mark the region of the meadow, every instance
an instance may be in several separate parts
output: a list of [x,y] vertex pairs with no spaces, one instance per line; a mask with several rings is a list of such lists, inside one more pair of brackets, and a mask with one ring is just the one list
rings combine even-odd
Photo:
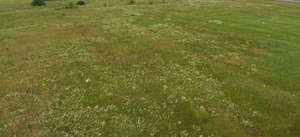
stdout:
[[115,137],[278,137],[300,137],[300,3],[275,0],[113,0],[85,0],[85,5],[66,8],[71,0],[48,0],[44,6],[30,6],[31,0],[0,0],[0,137],[87,137],[92,136]]

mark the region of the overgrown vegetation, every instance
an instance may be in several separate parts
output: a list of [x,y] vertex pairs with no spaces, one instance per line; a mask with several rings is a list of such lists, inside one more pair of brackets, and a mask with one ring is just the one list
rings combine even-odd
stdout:
[[85,5],[85,1],[80,0],[75,4],[80,5]]
[[45,0],[33,0],[31,4],[33,6],[41,6],[46,5]]
[[134,0],[130,0],[128,4],[130,5],[135,4],[135,1]]
[[67,3],[66,3],[64,7],[67,9],[76,8],[76,6],[72,1]]
[[[128,0],[101,1],[85,0],[88,5],[76,8],[77,1],[47,1],[47,5],[34,9],[27,0],[0,0],[0,105],[0,137],[22,136],[29,137],[82,136],[123,136],[138,137],[143,136],[166,137],[172,136],[183,137],[233,137],[237,136],[248,137],[300,137],[300,92],[300,53],[299,40],[300,3],[294,3],[266,0],[223,1],[219,0],[213,1],[191,0],[187,1],[173,0],[156,0],[153,6],[148,0],[138,0],[133,7]],[[69,10],[55,10],[63,7],[68,2]]]

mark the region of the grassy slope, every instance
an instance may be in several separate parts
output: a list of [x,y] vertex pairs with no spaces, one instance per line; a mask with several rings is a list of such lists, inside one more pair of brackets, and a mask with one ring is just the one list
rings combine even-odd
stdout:
[[293,137],[300,136],[300,83],[300,25],[300,4],[274,1],[217,1],[203,2],[195,0],[189,1],[154,1],[152,5],[145,1],[139,1],[134,5],[129,6],[125,0],[110,1],[104,7],[104,1],[97,2],[90,0],[86,6],[73,9],[63,9],[64,1],[49,1],[45,7],[31,7],[28,0],[0,0],[0,136],[61,136],[65,135],[86,136],[214,136],[278,136]]

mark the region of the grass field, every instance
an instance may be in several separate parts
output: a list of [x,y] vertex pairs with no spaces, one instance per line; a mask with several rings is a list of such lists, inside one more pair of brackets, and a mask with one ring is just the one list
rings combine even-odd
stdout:
[[271,137],[300,137],[300,3],[285,2],[273,0],[138,0],[130,4],[128,0],[86,0],[86,5],[68,9],[63,7],[70,1],[54,0],[46,1],[46,6],[34,7],[30,5],[31,0],[0,0],[0,137],[64,137],[86,137],[90,136],[117,137]]

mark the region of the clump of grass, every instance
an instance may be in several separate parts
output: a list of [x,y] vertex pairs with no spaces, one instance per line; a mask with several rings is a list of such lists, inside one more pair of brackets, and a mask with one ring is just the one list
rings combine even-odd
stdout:
[[46,5],[45,0],[33,0],[31,4],[33,6],[41,6]]
[[128,4],[131,5],[135,4],[135,1],[134,0],[130,0]]
[[80,0],[75,4],[78,5],[85,5],[85,1],[81,0]]
[[71,8],[75,8],[76,7],[74,3],[72,2],[70,2],[66,4],[64,8],[71,9]]

